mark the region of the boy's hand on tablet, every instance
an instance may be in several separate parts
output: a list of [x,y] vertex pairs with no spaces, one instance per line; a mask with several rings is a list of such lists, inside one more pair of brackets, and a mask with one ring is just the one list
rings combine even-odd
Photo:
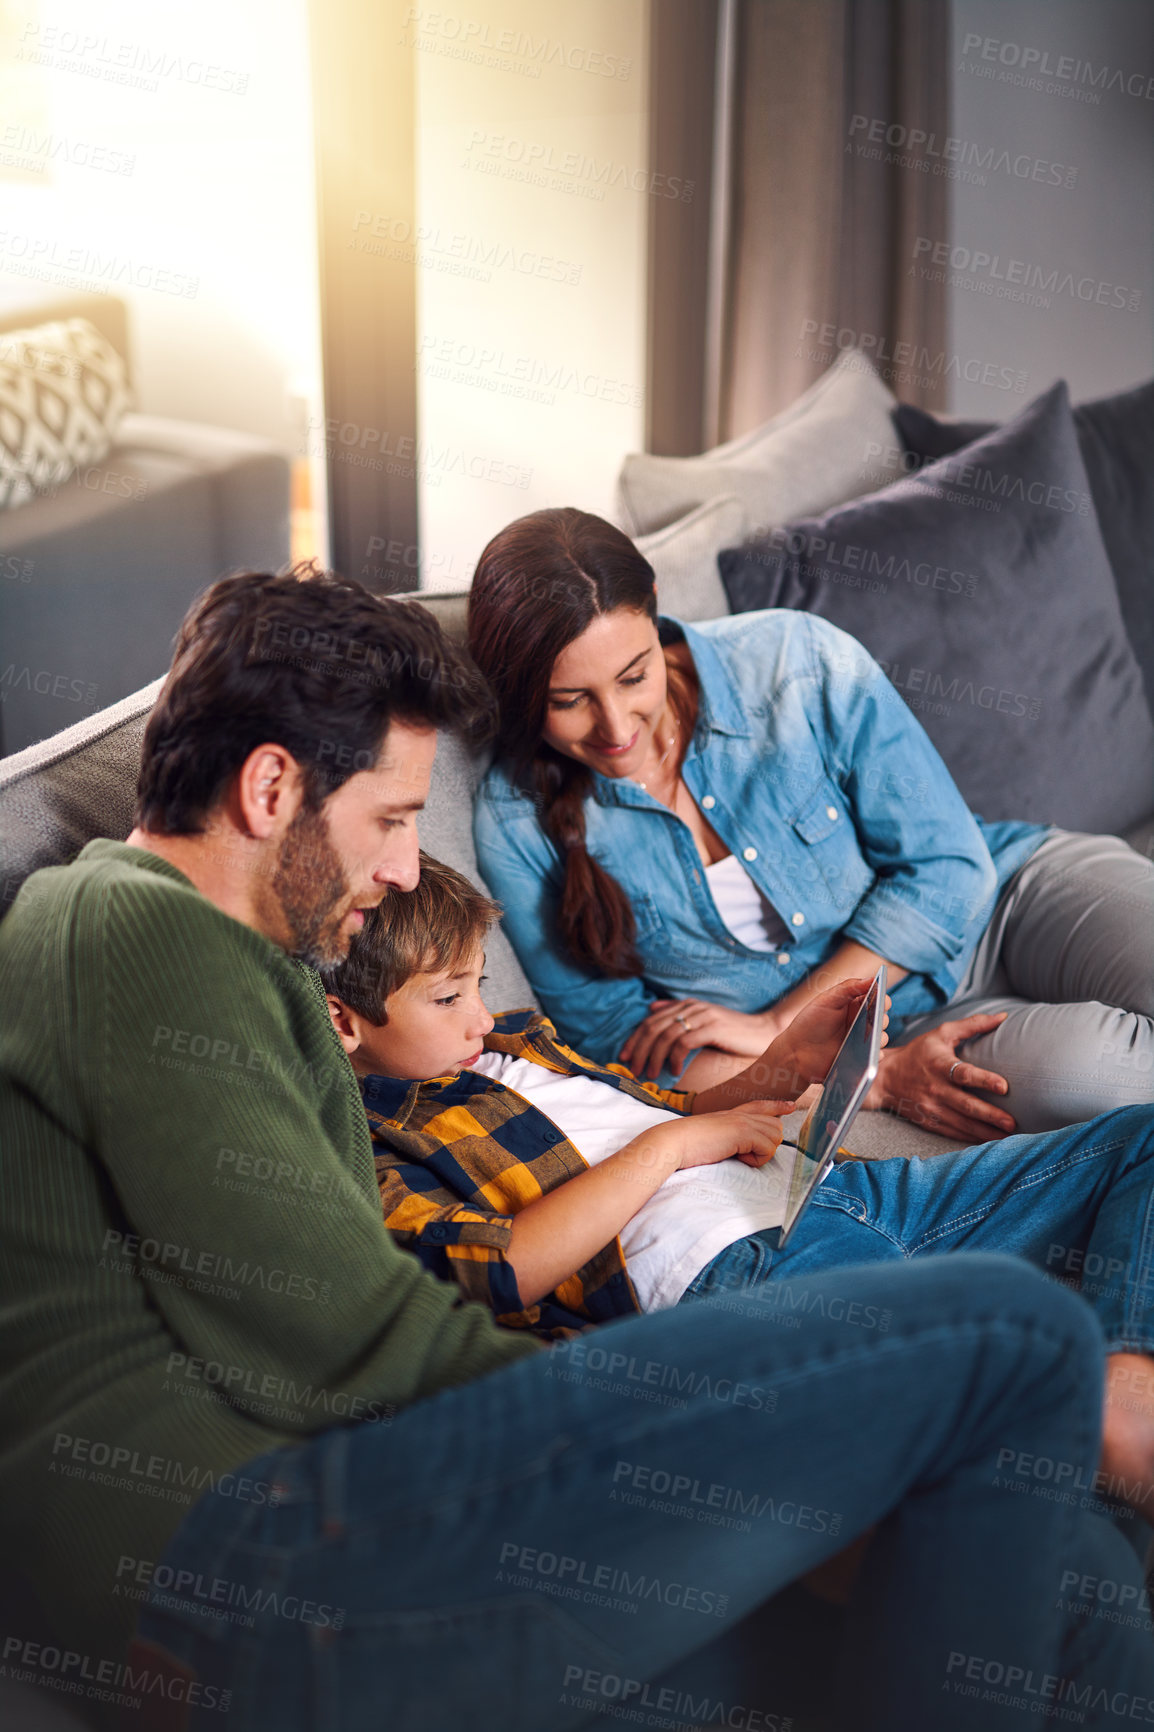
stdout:
[[762,1166],[772,1158],[782,1139],[781,1115],[793,1110],[793,1102],[788,1100],[772,1101],[755,1100],[730,1109],[684,1118],[676,1124],[659,1127],[658,1133],[667,1132],[681,1138],[681,1152],[678,1164],[681,1169],[712,1164],[735,1157],[752,1166]]

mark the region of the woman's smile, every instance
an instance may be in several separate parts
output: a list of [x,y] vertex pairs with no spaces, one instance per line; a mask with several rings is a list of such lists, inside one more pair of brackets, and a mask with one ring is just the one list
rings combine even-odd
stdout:
[[596,738],[592,738],[586,742],[589,750],[602,756],[616,758],[620,758],[632,751],[637,744],[642,730],[638,728],[626,742],[619,744],[607,744]]

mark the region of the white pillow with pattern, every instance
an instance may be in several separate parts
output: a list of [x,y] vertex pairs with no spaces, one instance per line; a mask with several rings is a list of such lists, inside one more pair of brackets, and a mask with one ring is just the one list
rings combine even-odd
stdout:
[[40,492],[66,482],[78,467],[98,463],[107,455],[130,400],[125,360],[87,319],[77,318],[0,334],[0,509],[23,504]]

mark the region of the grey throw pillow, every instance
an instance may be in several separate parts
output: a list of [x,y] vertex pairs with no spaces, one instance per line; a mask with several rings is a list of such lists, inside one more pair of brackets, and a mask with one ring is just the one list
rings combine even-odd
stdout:
[[742,502],[731,494],[708,502],[666,528],[635,539],[638,549],[655,569],[659,611],[683,620],[694,621],[722,617],[728,612],[727,598],[718,573],[717,556],[721,549],[743,539],[749,527]]
[[733,611],[784,605],[820,614],[858,638],[878,660],[932,738],[971,807],[987,818],[1021,818],[1092,831],[1116,831],[1143,819],[1154,803],[1154,733],[1137,664],[1128,644],[1064,385],[1060,382],[1002,427],[869,498],[791,525],[718,557]]
[[886,484],[891,476],[873,455],[893,442],[889,415],[895,400],[867,358],[857,350],[847,350],[822,378],[791,406],[750,433],[698,456],[682,458],[637,454],[626,456],[618,481],[618,513],[623,528],[633,536],[650,533],[674,522],[705,501],[734,494],[742,501],[751,529],[781,523],[801,514],[820,511]]
[[[1148,703],[1154,714],[1154,380],[1132,389],[1074,407],[1074,424],[1127,632],[1143,675]],[[954,453],[993,429],[991,423],[940,421],[925,410],[898,404],[892,415],[911,467]]]

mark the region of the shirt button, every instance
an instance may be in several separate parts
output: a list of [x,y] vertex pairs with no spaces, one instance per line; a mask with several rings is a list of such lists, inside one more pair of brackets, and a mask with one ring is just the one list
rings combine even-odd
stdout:
[[776,962],[780,965],[786,965],[789,961],[789,953],[785,952],[779,952],[776,956]]
[[743,849],[743,858],[747,861],[754,861],[757,857],[757,849],[751,846]]
[[710,810],[715,806],[715,798],[710,794],[703,795],[702,805],[705,809]]
[[794,926],[801,926],[805,921],[805,917],[803,913],[799,911],[794,913],[791,918],[791,921]]
[[839,815],[837,808],[831,805],[827,805],[826,810],[827,817],[832,821],[836,821]]

